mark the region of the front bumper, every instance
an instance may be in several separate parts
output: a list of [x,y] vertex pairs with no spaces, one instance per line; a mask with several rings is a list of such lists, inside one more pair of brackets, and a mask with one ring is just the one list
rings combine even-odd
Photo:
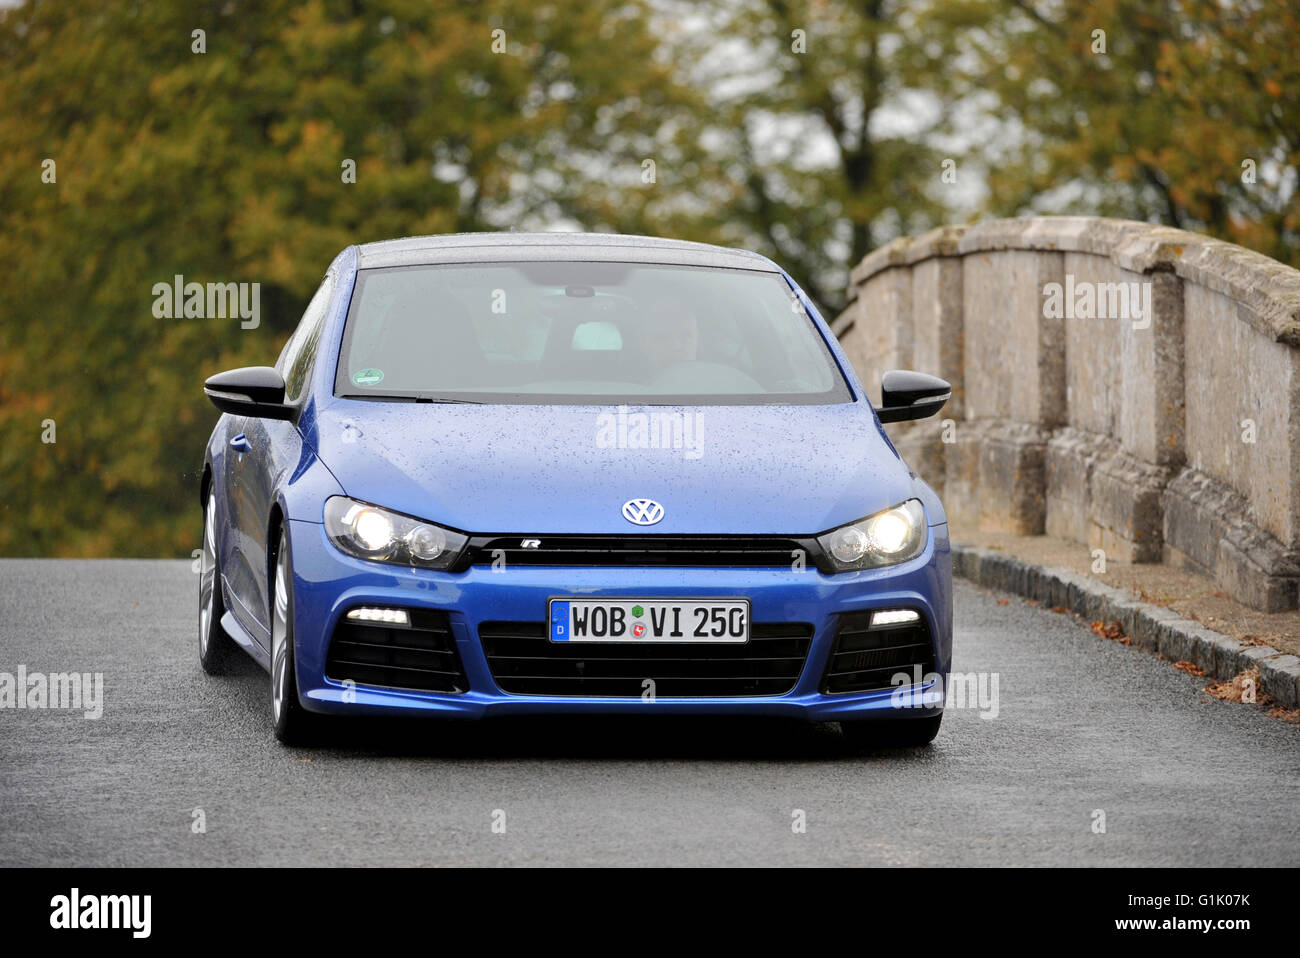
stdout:
[[[456,574],[388,566],[347,557],[331,545],[321,524],[294,520],[288,523],[294,582],[294,636],[299,694],[305,708],[315,712],[360,715],[424,715],[469,719],[498,715],[582,713],[759,715],[829,721],[938,715],[951,663],[951,564],[946,524],[932,527],[925,552],[915,560],[889,568],[828,576],[813,569],[732,568],[512,567],[500,572],[481,566]],[[578,595],[594,597],[749,597],[753,622],[802,622],[814,625],[812,644],[797,684],[786,694],[761,696],[631,698],[507,694],[495,683],[477,631],[482,621],[545,621],[550,597]],[[355,606],[385,606],[446,611],[470,688],[462,693],[421,692],[346,685],[324,675],[329,643],[339,620]],[[929,682],[901,692],[895,689],[829,694],[820,690],[839,619],[845,613],[896,607],[914,608],[924,616],[934,642],[934,671],[944,683]]]

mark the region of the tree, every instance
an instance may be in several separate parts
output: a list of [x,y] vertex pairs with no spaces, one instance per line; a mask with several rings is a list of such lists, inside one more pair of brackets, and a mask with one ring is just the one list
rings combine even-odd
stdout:
[[[562,216],[638,221],[649,195],[624,196],[621,218],[608,205],[592,210],[586,187],[604,188],[614,170],[638,174],[672,117],[696,96],[671,78],[641,0],[602,0],[534,8],[501,0],[431,4],[400,0],[361,4],[325,0],[126,5],[63,0],[30,4],[0,14],[0,245],[6,274],[0,329],[0,484],[4,489],[0,553],[14,555],[187,555],[198,545],[197,486],[203,444],[217,415],[200,392],[204,376],[231,366],[272,362],[331,258],[350,243],[411,234],[496,228]],[[260,284],[261,322],[247,330],[239,319],[157,318],[154,284],[185,281]],[[45,420],[54,420],[54,443],[41,442]]]
[[[832,316],[842,307],[850,267],[884,241],[974,213],[985,185],[984,213],[1080,212],[1150,220],[1211,233],[1300,266],[1300,63],[1291,52],[1300,16],[1291,0],[600,0],[524,4],[514,0],[306,0],[208,0],[176,5],[33,1],[0,14],[0,259],[5,265],[0,324],[0,555],[188,554],[198,543],[196,487],[203,442],[216,415],[199,388],[218,369],[272,362],[331,258],[348,244],[409,234],[558,226],[667,235],[757,249],[778,259]],[[155,287],[179,277],[201,283],[260,284],[259,322],[154,316]]]
[[978,19],[979,8],[960,3],[881,0],[748,0],[740,4],[723,1],[702,8],[708,24],[696,32],[690,80],[711,95],[711,182],[730,186],[731,198],[720,232],[729,242],[766,251],[793,271],[812,296],[834,313],[844,305],[848,269],[878,245],[896,236],[923,231],[946,220],[955,204],[960,175],[955,154],[944,147],[955,99],[943,78],[959,35]]
[[1293,49],[1300,31],[1300,10],[1288,0],[1259,0],[1241,4],[1207,0],[1003,0],[983,30],[968,34],[960,60],[967,91],[990,90],[1005,122],[1000,142],[980,151],[990,174],[989,212],[1000,215],[1034,212],[1088,213],[1146,220],[1203,232],[1254,248],[1282,261],[1300,265],[1300,210],[1295,201],[1300,162],[1300,66]]

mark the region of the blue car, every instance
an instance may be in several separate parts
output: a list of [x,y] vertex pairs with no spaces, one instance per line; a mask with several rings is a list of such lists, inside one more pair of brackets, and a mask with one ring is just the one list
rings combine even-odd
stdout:
[[551,713],[781,716],[840,723],[849,742],[864,746],[925,744],[938,733],[951,657],[951,568],[946,515],[935,493],[902,461],[880,424],[936,414],[951,393],[945,381],[908,370],[884,374],[880,408],[874,408],[824,320],[788,274],[761,255],[706,245],[620,235],[502,233],[410,238],[349,247],[334,260],[274,367],[246,367],[211,376],[204,390],[222,414],[206,448],[200,485],[203,510],[199,647],[203,669],[221,674],[240,648],[270,673],[274,734],[287,744],[316,739],[327,714],[467,718]]

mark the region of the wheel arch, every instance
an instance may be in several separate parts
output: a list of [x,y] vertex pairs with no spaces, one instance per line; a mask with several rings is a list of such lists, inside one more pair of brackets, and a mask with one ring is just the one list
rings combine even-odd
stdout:
[[213,479],[213,472],[211,462],[205,459],[199,486],[200,498],[200,505],[202,509],[206,509],[208,495],[212,485]]
[[[283,504],[277,500],[272,504],[268,520],[266,541],[267,545],[267,583],[274,583],[276,561],[278,557],[279,540],[281,532],[285,529],[285,512]],[[268,589],[268,597],[272,590]]]

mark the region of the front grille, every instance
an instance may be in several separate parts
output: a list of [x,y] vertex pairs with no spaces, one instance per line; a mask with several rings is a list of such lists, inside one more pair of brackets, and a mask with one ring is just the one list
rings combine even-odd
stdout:
[[813,626],[805,623],[752,623],[750,642],[743,644],[650,644],[551,643],[545,622],[484,622],[478,631],[493,677],[501,689],[510,694],[537,695],[639,697],[645,692],[644,680],[653,679],[655,697],[716,697],[782,695],[795,687],[812,643]]
[[892,688],[891,677],[903,671],[911,678],[914,674],[914,667],[919,665],[922,676],[934,670],[933,648],[929,631],[923,617],[916,622],[870,628],[871,612],[841,614],[835,640],[822,686],[824,692],[833,693],[868,691]]
[[784,537],[720,536],[652,536],[500,535],[474,537],[460,563],[461,567],[490,564],[609,567],[769,567],[786,569],[818,565],[822,556],[816,540]]
[[326,677],[336,681],[352,681],[358,684],[398,689],[455,693],[466,692],[468,685],[446,612],[409,610],[411,624],[407,626],[356,621],[342,618],[333,633],[326,664]]

